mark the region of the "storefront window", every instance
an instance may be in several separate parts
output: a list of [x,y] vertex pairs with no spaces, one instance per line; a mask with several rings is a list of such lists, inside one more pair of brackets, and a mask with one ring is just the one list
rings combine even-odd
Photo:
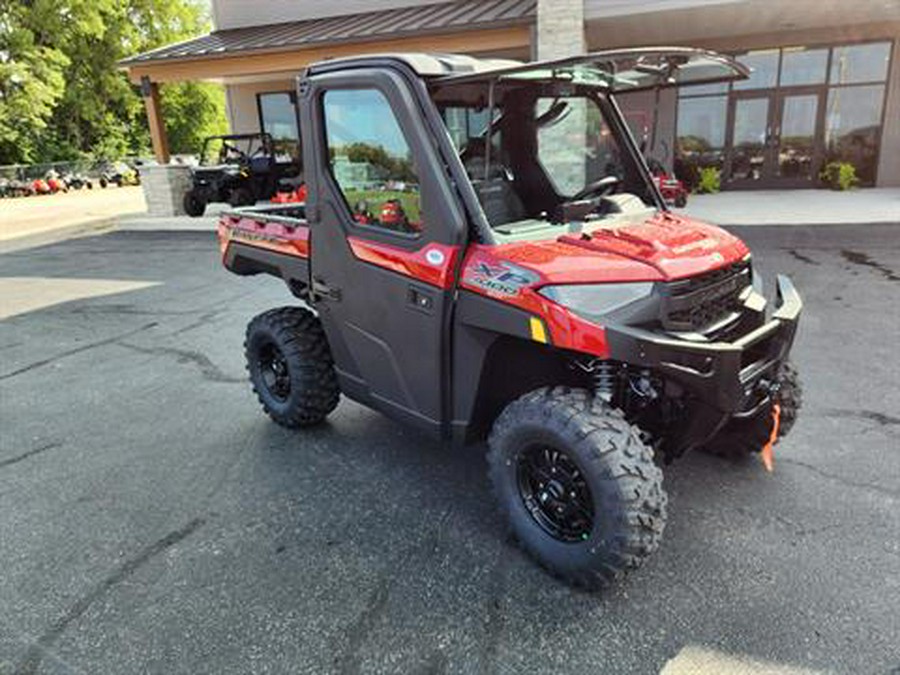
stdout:
[[727,96],[712,96],[710,97],[688,98],[680,99],[678,107],[678,135],[674,169],[676,175],[691,186],[696,185],[700,168],[711,167],[722,168],[723,164],[727,110]]
[[874,184],[877,161],[882,107],[884,96],[884,86],[880,85],[831,88],[828,95],[825,138],[827,161],[840,161],[852,163],[862,184],[869,185]]
[[734,83],[734,89],[738,90],[771,88],[776,86],[779,63],[779,49],[751,52],[737,56],[738,61],[751,69],[751,73],[748,79],[739,81]]
[[[688,182],[703,166],[730,167],[726,182],[756,183],[760,186],[798,184],[805,181],[815,185],[824,162],[840,161],[853,164],[862,185],[874,185],[876,177],[885,93],[891,49],[890,42],[808,47],[798,46],[753,51],[734,57],[752,70],[749,79],[732,83],[683,87],[679,92],[675,170]],[[820,111],[827,105],[823,126]]]
[[887,76],[890,53],[890,43],[885,42],[835,47],[833,50],[830,79],[830,84],[846,84],[868,82],[880,82],[886,80]]
[[285,92],[258,94],[261,129],[272,136],[276,155],[279,162],[299,161],[300,149],[296,107],[293,98],[290,93]]
[[791,86],[821,84],[825,81],[827,67],[828,49],[807,49],[799,47],[785,49],[783,52],[780,83],[782,87]]

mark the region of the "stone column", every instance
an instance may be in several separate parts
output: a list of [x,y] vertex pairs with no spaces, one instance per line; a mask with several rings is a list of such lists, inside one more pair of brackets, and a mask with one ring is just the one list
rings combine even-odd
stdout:
[[536,56],[538,60],[562,58],[586,53],[584,0],[538,0],[537,6],[536,47]]
[[161,166],[149,165],[140,167],[141,182],[148,207],[148,215],[161,217],[185,215],[183,204],[184,195],[192,185],[190,168],[184,165],[170,164]]

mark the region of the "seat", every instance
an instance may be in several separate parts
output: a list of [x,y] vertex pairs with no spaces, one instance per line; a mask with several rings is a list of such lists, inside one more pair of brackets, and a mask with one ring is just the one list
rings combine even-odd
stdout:
[[515,190],[511,182],[504,177],[472,182],[487,219],[491,226],[497,226],[525,219],[527,215],[524,205]]
[[500,163],[492,160],[489,166],[485,168],[484,144],[483,139],[471,139],[464,165],[490,225],[494,227],[524,219],[527,215],[525,207],[514,186],[510,171]]

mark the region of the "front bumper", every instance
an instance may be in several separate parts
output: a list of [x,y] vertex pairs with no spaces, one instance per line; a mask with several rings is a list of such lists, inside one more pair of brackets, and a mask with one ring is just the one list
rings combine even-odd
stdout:
[[737,416],[751,415],[766,403],[779,366],[787,357],[792,346],[802,308],[802,299],[789,278],[779,275],[777,279],[777,304],[770,320],[732,342],[697,342],[673,337],[632,326],[607,326],[606,333],[611,359],[632,365],[649,368],[684,387],[695,399],[724,415]]

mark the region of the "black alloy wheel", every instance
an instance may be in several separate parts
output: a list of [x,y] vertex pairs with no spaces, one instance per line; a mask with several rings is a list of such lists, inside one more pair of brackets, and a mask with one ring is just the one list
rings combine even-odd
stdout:
[[245,344],[246,363],[253,389],[267,414],[280,425],[291,428],[307,427],[323,421],[338,405],[340,393],[333,361],[324,330],[317,316],[305,308],[285,307],[268,311],[254,318],[248,326]]
[[262,382],[269,394],[279,401],[285,401],[290,397],[291,385],[289,367],[283,353],[276,344],[271,342],[262,346],[259,352],[258,367]]
[[560,450],[544,445],[536,445],[525,449],[518,457],[517,472],[519,493],[527,510],[542,529],[557,540],[565,542],[578,542],[587,540],[593,528],[594,518],[593,496],[583,474],[573,459]]

